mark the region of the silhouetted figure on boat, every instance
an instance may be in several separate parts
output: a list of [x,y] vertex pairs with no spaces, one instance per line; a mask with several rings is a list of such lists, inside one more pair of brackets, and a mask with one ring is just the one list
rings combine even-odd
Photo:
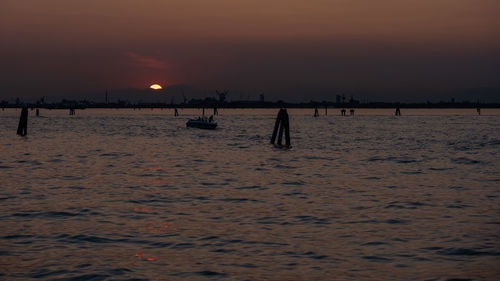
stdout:
[[27,129],[28,113],[28,109],[25,107],[22,108],[22,109],[18,127],[17,132],[18,135],[25,136],[27,135]]
[[213,115],[211,115],[208,120],[208,122],[213,122],[213,118],[214,120]]

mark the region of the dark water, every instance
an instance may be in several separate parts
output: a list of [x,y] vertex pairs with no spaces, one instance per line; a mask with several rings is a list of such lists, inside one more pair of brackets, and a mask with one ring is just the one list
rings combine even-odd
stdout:
[[267,280],[500,280],[500,110],[483,110],[483,116],[475,116],[475,110],[403,110],[401,118],[392,116],[393,110],[358,110],[355,117],[341,117],[331,110],[329,116],[312,117],[313,110],[290,110],[293,148],[285,151],[268,145],[277,110],[221,110],[218,130],[185,129],[185,122],[197,110],[185,110],[175,119],[171,110],[83,110],[70,117],[67,111],[40,111],[46,117],[30,117],[27,138],[15,135],[20,111],[0,111],[0,280]]

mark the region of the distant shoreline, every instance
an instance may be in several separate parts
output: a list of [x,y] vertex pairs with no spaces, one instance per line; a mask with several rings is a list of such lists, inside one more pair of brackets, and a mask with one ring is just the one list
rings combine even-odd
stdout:
[[480,104],[468,102],[458,103],[447,103],[443,102],[437,103],[388,103],[382,102],[351,104],[339,104],[327,102],[309,103],[264,102],[247,102],[209,103],[194,103],[176,104],[154,103],[138,103],[134,104],[128,103],[108,103],[74,102],[67,102],[39,104],[25,103],[27,104],[6,104],[0,105],[1,108],[20,108],[24,107],[33,108],[56,109],[68,109],[72,108],[76,109],[95,108],[107,109],[126,108],[132,109],[135,108],[212,108],[228,108],[232,109],[249,108],[261,109],[270,108],[327,108],[331,109],[354,108],[377,109],[392,108],[433,109],[460,109],[467,108],[471,109],[476,108],[500,108],[500,103],[480,103]]

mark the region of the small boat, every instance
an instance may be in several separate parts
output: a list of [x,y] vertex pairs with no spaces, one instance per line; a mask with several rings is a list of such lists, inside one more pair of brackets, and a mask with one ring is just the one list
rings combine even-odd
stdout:
[[189,119],[187,123],[186,124],[187,127],[193,127],[203,129],[214,129],[217,127],[217,123],[215,122],[210,121],[202,119],[203,118],[200,118],[196,119]]

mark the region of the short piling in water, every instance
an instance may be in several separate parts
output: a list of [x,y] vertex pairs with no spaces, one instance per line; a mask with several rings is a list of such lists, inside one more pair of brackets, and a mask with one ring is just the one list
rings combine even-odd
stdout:
[[316,107],[314,111],[314,117],[318,117],[319,115],[318,108]]
[[325,106],[325,116],[329,115],[328,114],[328,108],[329,107]]
[[213,109],[213,113],[214,117],[216,115],[218,115],[218,109],[219,108],[215,107]]
[[280,109],[276,119],[274,128],[273,133],[271,139],[271,143],[275,145],[276,137],[278,137],[277,145],[282,146],[283,146],[282,143],[283,131],[285,135],[285,139],[286,147],[290,147],[289,117],[286,109]]
[[75,109],[74,108],[70,108],[69,111],[69,115],[75,115]]
[[174,116],[179,116],[179,113],[177,108],[174,108]]
[[481,115],[481,109],[482,108],[478,107],[476,109],[478,115]]
[[41,115],[39,115],[40,112],[38,108],[36,110],[36,115],[37,117]]
[[344,107],[341,111],[341,116],[346,116],[346,110]]
[[27,134],[27,129],[28,113],[28,109],[25,107],[24,107],[21,112],[19,123],[17,131],[17,134],[22,136],[26,136]]
[[350,109],[350,115],[353,116],[354,116],[355,109],[354,111],[354,109]]
[[399,107],[397,107],[395,111],[395,116],[401,116],[401,112]]

